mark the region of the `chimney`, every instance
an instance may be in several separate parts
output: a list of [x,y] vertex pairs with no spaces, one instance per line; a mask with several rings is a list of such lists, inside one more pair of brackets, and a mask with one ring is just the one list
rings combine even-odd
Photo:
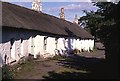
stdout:
[[32,5],[32,9],[39,12],[42,12],[42,7],[41,0],[33,0]]
[[66,20],[65,19],[64,8],[61,8],[60,19]]
[[73,23],[78,24],[78,18],[76,13]]

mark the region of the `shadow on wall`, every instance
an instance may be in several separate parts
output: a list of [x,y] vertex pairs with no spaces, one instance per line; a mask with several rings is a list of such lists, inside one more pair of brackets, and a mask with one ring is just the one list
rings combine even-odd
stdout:
[[21,38],[24,40],[26,40],[30,38],[31,37],[35,37],[36,36],[38,32],[33,31],[29,30],[27,30],[19,28],[20,29],[5,27],[7,28],[3,28],[2,31],[2,43],[4,43],[8,42],[12,39],[14,38],[14,41],[21,40]]
[[24,40],[29,39],[31,37],[35,37],[36,35],[40,35],[54,37],[58,37],[58,38],[62,36],[63,37],[65,37],[65,38],[69,36],[72,37],[76,37],[76,35],[67,28],[63,29],[67,32],[68,36],[66,35],[63,36],[64,35],[59,35],[53,34],[51,33],[50,35],[50,33],[38,31],[30,29],[30,30],[19,28],[20,29],[17,28],[5,27],[3,28],[2,29],[2,42],[0,43],[5,43],[9,41],[11,40],[9,39],[15,38],[16,41],[21,39],[22,37],[23,39]]
[[[1,68],[3,64],[3,60],[0,53],[0,66]],[[0,70],[0,72],[1,72],[1,71]]]
[[[48,33],[37,31],[32,30],[28,30],[20,28],[19,29],[15,28],[7,27],[3,27],[2,32],[2,42],[0,44],[1,45],[0,52],[4,53],[2,55],[3,59],[7,65],[7,62],[8,64],[7,60],[12,58],[8,57],[10,56],[14,58],[16,58],[15,54],[16,55],[20,57],[20,55],[24,54],[23,53],[23,51],[26,51],[27,51],[27,46],[28,44],[26,40],[27,40],[31,37],[33,37],[33,38],[37,36],[38,35],[47,36],[54,37],[58,37],[56,36],[61,37],[60,35],[56,35]],[[68,34],[68,35],[72,35],[70,30],[69,32],[69,29],[65,29]],[[22,53],[23,54],[20,54],[20,49],[21,49],[23,50]],[[33,39],[31,43],[34,44],[33,41]],[[17,52],[13,52],[16,50],[17,50]],[[30,46],[33,47],[33,45]],[[22,46],[23,47],[25,48],[23,49]],[[61,36],[64,37],[66,36]],[[25,40],[24,42],[22,41]],[[24,52],[25,53],[26,53],[28,52]],[[68,44],[70,45],[72,44]],[[68,46],[70,47],[72,46]],[[19,48],[20,46],[21,48]],[[16,42],[18,43],[15,43]]]
[[72,41],[70,37],[76,37],[76,35],[66,27],[65,28],[64,30],[67,32],[68,36],[69,35],[67,43],[68,47],[67,45],[66,51],[67,49],[69,54],[71,53],[73,49],[72,50],[73,45],[72,47]]
[[66,29],[64,29],[70,37],[75,37],[76,35],[66,27],[64,28]]
[[[74,55],[73,57],[66,58],[65,60],[61,59],[63,60],[59,60],[60,65],[67,68],[72,68],[78,70],[82,70],[80,71],[82,72],[72,71],[74,72],[70,71],[69,72],[67,71],[59,73],[53,72],[55,71],[50,71],[49,74],[49,76],[43,76],[44,79],[42,80],[57,79],[118,79],[118,73],[117,75],[118,71],[117,73],[113,68],[114,67],[110,67],[106,64],[106,60],[104,59],[92,58],[88,58],[82,57],[78,55]],[[81,71],[86,71],[86,73],[84,73]]]
[[[14,28],[4,27],[2,30],[2,42],[0,44],[0,50],[1,56],[5,64],[8,64],[9,62],[14,60],[14,58],[17,59],[19,58],[21,54],[20,53],[21,49],[20,51],[21,48],[20,47],[22,43],[23,40],[27,40],[31,37],[35,37],[36,36],[38,32],[32,31],[31,30],[19,29]],[[13,60],[11,58],[12,56]],[[18,43],[15,43],[16,42]],[[27,47],[27,44],[26,45]],[[18,51],[15,51],[16,50]]]
[[0,80],[2,80],[2,67],[3,63],[2,58],[0,53]]

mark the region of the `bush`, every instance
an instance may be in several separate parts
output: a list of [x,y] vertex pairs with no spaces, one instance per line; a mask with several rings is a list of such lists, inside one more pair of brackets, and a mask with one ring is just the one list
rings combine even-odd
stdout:
[[2,79],[10,79],[8,80],[13,79],[13,74],[10,68],[10,66],[5,64],[5,65],[2,66]]
[[50,59],[53,60],[58,60],[66,58],[65,56],[57,55],[52,58]]
[[21,64],[25,64],[25,57],[24,57],[20,58],[20,60],[18,62],[18,64],[23,65]]
[[81,52],[77,49],[74,49],[73,52],[73,54],[77,54]]

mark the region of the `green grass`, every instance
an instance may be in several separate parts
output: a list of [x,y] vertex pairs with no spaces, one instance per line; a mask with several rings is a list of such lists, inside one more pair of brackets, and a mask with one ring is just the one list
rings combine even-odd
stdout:
[[81,71],[79,68],[79,70],[72,68],[66,67],[62,67],[62,68],[55,72],[58,72],[56,73],[68,72],[76,72],[85,73],[89,73],[89,72],[81,69]]

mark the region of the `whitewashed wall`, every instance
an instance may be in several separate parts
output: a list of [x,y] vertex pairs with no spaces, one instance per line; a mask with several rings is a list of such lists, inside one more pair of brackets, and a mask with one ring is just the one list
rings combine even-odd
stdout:
[[[55,55],[57,51],[57,54],[64,55],[66,54],[66,49],[68,54],[71,50],[77,49],[81,51],[83,49],[85,51],[93,50],[94,46],[94,40],[84,40],[69,38],[68,39],[62,38],[58,38],[57,43],[56,42],[55,38],[53,37],[47,37],[46,42],[47,40],[46,45],[46,49],[43,48],[45,48],[44,39],[47,36],[42,36],[37,34],[37,35],[33,32],[21,32],[17,31],[13,32],[14,31],[10,32],[4,32],[3,37],[3,41],[4,42],[0,43],[0,52],[3,62],[5,62],[5,58],[4,60],[5,55],[7,55],[7,58],[6,63],[9,63],[16,60],[17,61],[22,57],[26,57],[30,54],[31,54],[35,57],[33,58],[37,58],[37,55],[40,55],[40,57],[45,58],[56,56]],[[12,49],[10,49],[11,45],[10,41],[13,37],[14,38],[14,42],[12,46]]]
[[41,55],[39,56],[43,57],[43,55],[45,52],[44,47],[43,49],[44,43],[44,37],[46,36],[42,36],[38,35],[35,37],[30,37],[29,42],[29,53],[35,56],[33,57],[36,58],[37,58],[37,55]]
[[[2,58],[3,63],[5,63],[5,55],[7,55],[6,62],[6,64],[10,63],[16,60],[17,62],[21,57],[29,55],[28,54],[28,39],[30,35],[26,34],[26,32],[21,31],[17,31],[13,30],[15,31],[9,30],[10,31],[6,30],[4,32],[3,30],[2,39],[2,43],[0,43],[0,54],[2,55],[0,55]],[[13,43],[11,46],[11,41],[13,38]],[[23,42],[21,42],[21,38],[23,38]]]
[[49,37],[47,39],[47,44],[46,53],[47,53],[46,57],[51,57],[55,56],[55,51],[56,47],[55,42],[55,38]]
[[59,50],[59,52],[62,56],[64,50],[66,50],[65,46],[65,42],[64,38],[59,38],[58,41],[57,50]]
[[7,63],[9,63],[10,57],[9,58],[10,54],[10,42],[7,42],[5,43],[0,44],[0,54],[2,55],[0,55],[2,58],[3,64],[5,61],[5,57],[4,59],[5,55],[8,55],[7,60],[8,58]]

